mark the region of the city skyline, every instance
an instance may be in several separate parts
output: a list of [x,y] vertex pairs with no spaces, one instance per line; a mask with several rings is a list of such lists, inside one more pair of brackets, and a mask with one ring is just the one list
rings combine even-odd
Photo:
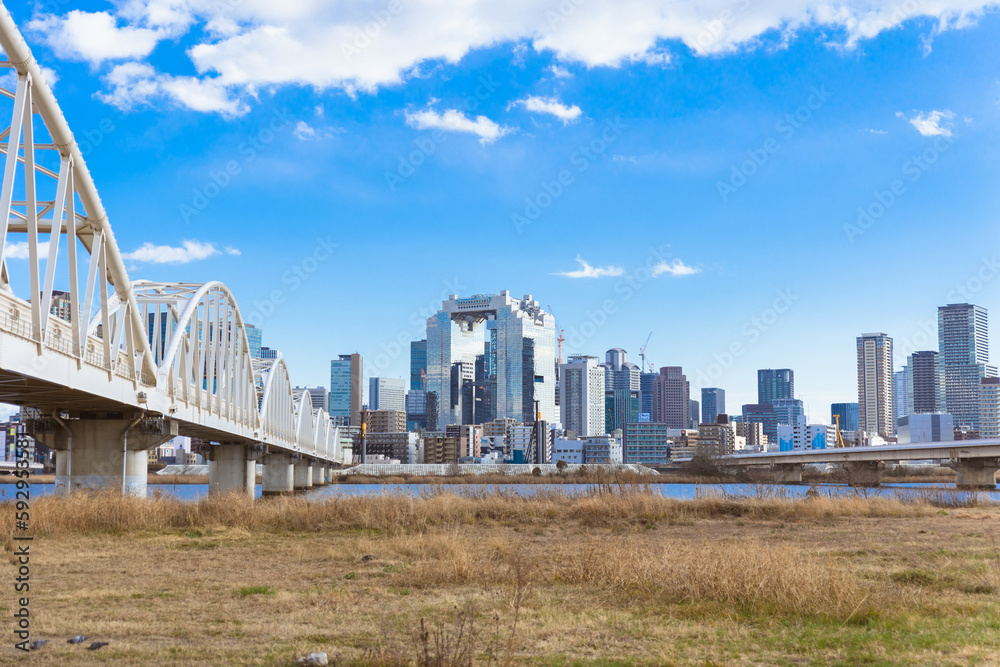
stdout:
[[[469,295],[504,288],[552,304],[559,327],[567,331],[563,357],[622,347],[635,359],[648,331],[654,331],[647,353],[656,366],[683,366],[695,393],[705,386],[725,387],[731,406],[754,402],[754,372],[760,368],[795,368],[798,392],[812,415],[854,398],[850,342],[861,331],[886,331],[903,351],[936,348],[935,308],[965,300],[995,311],[997,262],[986,249],[996,246],[996,165],[988,159],[1000,114],[1000,88],[992,68],[1000,17],[992,12],[938,32],[933,16],[894,21],[894,29],[850,38],[843,26],[807,22],[779,39],[780,22],[764,21],[764,49],[732,34],[721,42],[740,50],[693,48],[698,35],[663,35],[660,58],[616,58],[594,66],[587,54],[535,46],[514,33],[487,47],[472,45],[453,58],[424,60],[427,74],[348,93],[339,84],[316,89],[278,81],[256,100],[218,90],[197,110],[164,90],[211,91],[173,70],[179,55],[169,41],[151,43],[149,53],[110,55],[78,41],[50,42],[50,36],[71,30],[63,16],[36,15],[25,3],[9,5],[17,21],[37,20],[28,35],[87,156],[134,279],[224,282],[234,291],[247,319],[262,327],[265,347],[281,350],[298,385],[313,386],[328,381],[315,358],[359,351],[369,376],[406,377],[408,341],[421,337],[420,325],[450,293]],[[111,73],[117,66],[148,61],[155,71],[176,77],[157,83],[157,101],[117,97]],[[117,15],[111,5],[94,1],[80,11],[112,14],[105,44],[117,44],[137,19]],[[272,220],[295,220],[296,233],[274,234]],[[459,261],[477,246],[493,261]],[[230,114],[207,102],[240,99]],[[442,121],[449,109],[457,109],[468,123]],[[879,283],[872,284],[873,256],[879,257]],[[99,91],[71,83],[90,78]],[[674,326],[681,314],[697,326]],[[378,319],[370,294],[380,294]],[[532,220],[518,228],[512,215]],[[557,100],[547,107],[528,98]],[[573,182],[559,184],[564,169]]]

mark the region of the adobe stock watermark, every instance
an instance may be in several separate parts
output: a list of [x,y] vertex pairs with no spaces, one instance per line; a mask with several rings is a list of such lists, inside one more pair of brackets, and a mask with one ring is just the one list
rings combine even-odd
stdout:
[[820,87],[812,86],[810,92],[804,103],[775,123],[774,128],[778,136],[769,137],[757,147],[746,150],[747,158],[741,162],[731,165],[729,179],[717,181],[716,188],[723,202],[727,201],[742,188],[769,162],[770,158],[780,150],[782,143],[791,140],[795,135],[825,104],[833,96],[823,83]]
[[912,186],[940,159],[941,155],[951,148],[956,138],[952,135],[939,135],[931,145],[919,154],[911,157],[901,167],[903,178],[894,179],[885,190],[875,190],[871,200],[867,205],[858,207],[856,220],[852,223],[845,223],[842,227],[848,242],[852,244],[870,229],[883,217],[896,202],[908,192],[908,184]]
[[76,137],[77,146],[82,156],[86,157],[102,144],[106,137],[115,131],[116,127],[110,118],[103,118],[98,124],[96,128],[88,129],[82,133],[83,141]]
[[648,247],[648,256],[640,266],[622,275],[612,288],[616,297],[604,299],[597,308],[584,310],[585,320],[577,326],[572,326],[566,330],[566,341],[571,349],[582,350],[586,345],[610,320],[619,310],[651,281],[665,272],[657,267],[669,265],[674,256],[669,251],[669,246]]
[[569,155],[568,161],[573,170],[568,168],[560,170],[551,180],[543,179],[534,195],[525,198],[525,205],[522,211],[510,214],[511,220],[517,232],[522,233],[525,227],[534,223],[575,181],[574,173],[581,174],[587,171],[594,162],[604,156],[609,148],[621,135],[628,126],[617,116],[614,120],[606,120],[602,123],[603,127],[599,134],[585,144],[581,145]]
[[[447,139],[447,134],[438,128],[431,132],[430,137],[424,136],[419,137],[412,142],[414,148],[406,153],[397,154],[397,165],[394,171],[386,170],[383,175],[389,190],[394,193],[398,186],[402,184],[416,173]],[[477,86],[469,93],[463,94],[462,109],[467,113],[473,113],[500,87],[501,83],[493,79],[492,75],[479,76]]]
[[409,342],[422,339],[426,336],[426,320],[440,310],[441,303],[446,300],[453,294],[460,294],[468,288],[457,277],[450,280],[445,279],[438,299],[430,301],[427,305],[419,307],[410,313],[406,324],[389,342],[383,341],[380,345],[380,350],[371,362],[375,371],[380,372],[386,371],[392,363],[405,353],[409,353]]
[[907,357],[917,351],[937,349],[937,321],[930,319],[919,320],[918,325],[910,335],[901,337],[897,336],[893,337],[893,360],[894,368],[904,366],[907,362]]
[[550,9],[545,11],[545,17],[548,23],[550,29],[560,25],[569,19],[587,0],[561,0],[555,10]]
[[193,218],[201,213],[227,188],[232,184],[233,180],[243,172],[244,167],[254,161],[262,151],[275,140],[278,134],[290,124],[290,120],[284,110],[275,109],[269,122],[254,134],[238,144],[236,149],[241,158],[228,160],[221,168],[209,170],[208,179],[204,184],[194,189],[190,202],[179,204],[179,213],[185,223],[190,223]]
[[353,38],[350,43],[342,41],[340,45],[340,51],[348,63],[370,46],[392,22],[395,17],[402,12],[403,4],[402,0],[389,0],[384,8],[370,12],[371,20],[360,27],[356,28]]
[[750,0],[732,0],[733,9],[723,9],[716,18],[703,23],[703,29],[695,38],[695,42],[698,48],[704,51],[710,49],[720,41],[729,27],[735,22],[739,14],[751,6]]
[[333,242],[328,234],[327,238],[317,237],[315,245],[311,253],[288,267],[281,275],[281,282],[285,287],[272,289],[266,299],[253,301],[251,312],[243,319],[248,323],[260,328],[264,321],[273,315],[287,300],[289,294],[298,290],[319,271],[320,267],[330,259],[339,245]]
[[997,255],[993,253],[990,257],[982,256],[979,266],[974,275],[970,276],[964,283],[957,284],[948,294],[947,298],[949,302],[955,302],[962,301],[971,303],[973,296],[979,292],[1000,273],[1000,263],[997,259]]
[[784,314],[788,313],[800,297],[787,288],[777,290],[771,304],[743,323],[740,328],[740,337],[733,340],[723,351],[713,353],[713,362],[698,371],[696,383],[703,387],[713,386],[747,351],[748,347],[758,341],[767,331],[771,330]]

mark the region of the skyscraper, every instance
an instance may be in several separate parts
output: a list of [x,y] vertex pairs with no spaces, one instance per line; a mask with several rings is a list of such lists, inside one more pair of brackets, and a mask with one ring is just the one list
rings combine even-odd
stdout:
[[856,431],[858,428],[858,403],[833,403],[831,406],[831,424],[836,424],[839,416],[839,426],[842,431]]
[[759,369],[758,374],[758,404],[766,404],[778,399],[794,397],[794,372],[790,369]]
[[869,434],[876,434],[884,438],[890,438],[895,435],[894,392],[892,367],[893,359],[893,343],[892,338],[883,333],[867,333],[857,338],[857,353],[859,400],[859,428]]
[[943,371],[937,351],[917,351],[907,357],[906,374],[906,384],[905,388],[907,405],[907,414],[918,414],[944,412],[944,390]]
[[768,403],[763,404],[746,404],[742,406],[743,422],[748,424],[757,423],[762,425],[763,433],[767,438],[769,444],[777,443],[777,416],[773,405]]
[[560,411],[563,428],[568,433],[572,432],[578,438],[603,435],[609,432],[605,425],[605,367],[598,363],[598,357],[580,355],[573,355],[561,366],[560,391]]
[[369,408],[373,411],[380,410],[405,411],[405,399],[406,393],[404,380],[393,378],[371,377],[369,381]]
[[690,387],[681,367],[661,367],[659,374],[654,382],[653,422],[666,424],[670,428],[686,429],[690,427],[691,418],[690,407]]
[[944,382],[945,410],[953,415],[955,427],[979,430],[978,392],[982,377],[997,377],[997,367],[989,365],[988,352],[988,333],[987,310],[983,307],[965,303],[938,307],[938,326],[939,358]]
[[725,390],[718,388],[702,388],[701,393],[701,423],[708,424],[714,424],[717,416],[726,413],[725,400]]
[[427,367],[427,339],[417,341],[411,341],[410,348],[410,390],[423,390],[424,377]]
[[654,382],[658,374],[651,372],[640,372],[640,415],[648,415],[648,418],[651,422],[653,413],[653,392]]
[[798,417],[805,417],[803,400],[791,398],[775,399],[772,404],[775,414],[776,424],[781,425],[795,424]]
[[360,354],[355,353],[348,355],[340,355],[339,358],[331,361],[331,377],[329,407],[331,417],[336,417],[352,426],[359,426],[363,397],[362,372],[362,358]]
[[262,330],[251,324],[246,324],[245,329],[250,349],[250,356],[255,359],[261,358]]
[[627,353],[622,348],[614,348],[606,352],[606,361],[603,365],[605,372],[605,384],[606,428],[608,433],[624,428],[626,423],[637,422],[640,409],[640,378],[641,372],[638,366],[627,361]]
[[438,418],[434,421],[428,413],[428,423],[436,422],[439,429],[451,424],[467,424],[473,421],[466,386],[476,386],[476,357],[483,355],[488,384],[491,388],[489,412],[496,418],[513,418],[523,422],[535,422],[535,401],[543,420],[555,422],[558,418],[555,403],[555,333],[553,317],[528,295],[521,299],[512,298],[506,290],[498,294],[484,294],[461,299],[454,295],[442,303],[442,310],[427,319],[427,389],[428,410],[435,404]]
[[907,372],[905,368],[904,369],[893,373],[894,419],[908,415],[907,386]]

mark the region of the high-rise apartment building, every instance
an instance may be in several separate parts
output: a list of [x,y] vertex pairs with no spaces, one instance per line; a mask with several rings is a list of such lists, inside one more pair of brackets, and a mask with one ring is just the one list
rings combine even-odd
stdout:
[[352,426],[360,426],[360,414],[363,404],[362,365],[362,358],[360,354],[355,353],[348,355],[340,355],[339,358],[331,361],[331,376],[329,406],[331,417],[338,417]]
[[831,423],[836,425],[839,417],[839,426],[841,431],[854,431],[858,430],[858,403],[833,403],[831,406]]
[[661,367],[659,374],[654,382],[653,422],[667,425],[668,428],[686,429],[690,427],[691,420],[690,403],[690,388],[689,383],[681,367]]
[[405,400],[406,392],[404,380],[394,378],[373,377],[369,378],[369,409],[374,410],[391,410],[405,412],[406,408]]
[[424,382],[427,366],[427,339],[417,341],[411,341],[410,348],[410,390],[424,390]]
[[978,395],[979,413],[979,430],[981,438],[1000,438],[1000,378],[994,377],[981,378]]
[[867,333],[857,338],[857,350],[859,405],[859,428],[869,434],[876,434],[884,438],[895,437],[894,390],[892,366],[893,362],[893,339],[884,333]]
[[938,307],[938,327],[939,361],[942,368],[946,412],[953,415],[956,429],[978,430],[979,413],[978,404],[979,385],[983,377],[997,377],[997,367],[989,365],[988,350],[988,331],[987,310],[980,306],[965,303]]
[[487,294],[461,299],[454,295],[442,303],[442,310],[427,319],[427,375],[428,409],[434,394],[437,408],[437,429],[452,424],[469,424],[475,419],[475,403],[464,399],[471,393],[475,394],[477,357],[482,355],[489,392],[489,414],[491,418],[513,418],[525,422],[536,421],[536,403],[543,420],[555,422],[558,418],[555,402],[555,338],[554,319],[528,294],[522,299],[512,298],[506,290],[498,294]]
[[725,399],[725,390],[720,388],[702,388],[701,393],[701,423],[706,424],[714,424],[718,415],[722,414],[726,414]]
[[605,426],[605,367],[598,363],[598,357],[580,355],[572,355],[560,368],[560,410],[562,425],[569,438],[579,438],[602,435],[608,432]]
[[907,357],[906,372],[905,394],[907,414],[915,414],[936,413],[944,411],[944,388],[943,371],[937,351],[917,351]]
[[790,369],[759,369],[758,374],[758,404],[771,404],[774,400],[794,397],[794,372]]
[[638,414],[640,410],[640,378],[641,372],[638,366],[627,361],[627,352],[620,348],[614,348],[606,352],[606,361],[603,365],[605,381],[605,409],[606,433],[624,428],[625,423],[638,421]]

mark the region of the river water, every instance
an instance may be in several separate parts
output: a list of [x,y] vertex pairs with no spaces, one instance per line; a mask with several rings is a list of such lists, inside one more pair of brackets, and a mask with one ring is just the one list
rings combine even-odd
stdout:
[[[499,490],[524,495],[547,491],[558,492],[570,495],[584,494],[596,486],[589,484],[379,484],[331,484],[302,494],[306,498],[318,500],[364,495],[389,494],[403,494],[415,497],[438,492],[451,492],[463,495],[475,495]],[[652,490],[674,499],[692,499],[702,494],[724,493],[730,496],[758,497],[776,494],[793,498],[802,497],[814,486],[805,485],[706,484],[651,483],[647,486]],[[967,499],[974,494],[981,501],[1000,502],[1000,491],[957,491],[954,484],[883,484],[880,488],[860,491],[869,495],[905,498],[923,494],[930,490],[938,490],[959,501]],[[148,496],[159,494],[184,500],[195,500],[208,495],[208,484],[149,484]],[[852,495],[858,492],[844,485],[820,484],[814,487],[823,495]],[[31,484],[32,497],[51,494],[54,490],[54,484]],[[15,499],[15,484],[0,484],[0,502]],[[256,485],[255,496],[261,496],[261,486]]]

